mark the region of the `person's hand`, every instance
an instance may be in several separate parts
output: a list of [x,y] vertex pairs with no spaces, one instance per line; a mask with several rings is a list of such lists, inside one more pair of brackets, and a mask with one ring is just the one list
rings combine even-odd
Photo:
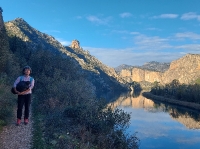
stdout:
[[23,95],[25,93],[21,92],[16,93],[19,95]]

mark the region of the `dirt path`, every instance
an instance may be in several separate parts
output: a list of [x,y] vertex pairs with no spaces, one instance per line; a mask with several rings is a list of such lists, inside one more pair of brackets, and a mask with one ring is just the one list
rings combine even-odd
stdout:
[[[25,125],[24,124],[23,119],[20,126],[16,126],[16,114],[15,115],[11,122],[8,126],[4,127],[3,131],[0,135],[0,148],[3,149],[31,149],[32,133],[32,125],[31,112],[30,115],[30,119],[29,124]],[[16,109],[15,112],[16,113]]]

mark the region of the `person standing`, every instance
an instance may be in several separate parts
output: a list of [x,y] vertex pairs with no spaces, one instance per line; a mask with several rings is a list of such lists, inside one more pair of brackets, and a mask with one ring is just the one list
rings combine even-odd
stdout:
[[[15,81],[13,86],[15,91],[18,95],[18,99],[17,104],[18,102],[17,111],[17,126],[21,124],[21,120],[22,114],[23,106],[25,106],[24,115],[24,123],[25,125],[28,124],[29,120],[29,115],[31,100],[32,89],[33,89],[35,81],[30,75],[31,71],[32,71],[30,66],[25,66],[22,71],[23,75],[18,77]],[[16,87],[17,85],[20,81],[22,81],[29,82],[30,80],[30,84],[28,88],[24,91],[18,91]]]

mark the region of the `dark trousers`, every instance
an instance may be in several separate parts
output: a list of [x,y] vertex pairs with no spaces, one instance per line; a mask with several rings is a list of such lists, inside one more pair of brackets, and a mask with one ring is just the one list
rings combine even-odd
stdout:
[[24,119],[28,119],[29,118],[29,114],[31,99],[31,94],[26,94],[28,95],[18,95],[18,102],[17,117],[19,119],[21,119],[22,115],[23,106],[25,105],[24,115]]

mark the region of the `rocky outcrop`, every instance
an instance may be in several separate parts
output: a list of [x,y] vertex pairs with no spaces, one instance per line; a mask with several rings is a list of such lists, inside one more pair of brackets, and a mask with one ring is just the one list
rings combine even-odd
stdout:
[[162,79],[164,84],[172,82],[172,80],[176,79],[179,80],[180,83],[184,83],[187,84],[192,82],[198,78],[200,77],[200,54],[188,54],[183,57],[179,59],[174,61],[170,64],[170,68],[163,74]]
[[154,81],[160,82],[162,81],[162,77],[163,73],[162,72],[158,72],[142,69],[138,68],[134,68],[130,70],[124,69],[120,72],[120,76],[121,76],[128,82],[132,82],[134,81],[139,82],[143,81],[152,82],[150,83],[156,82]]
[[77,40],[73,40],[70,47],[72,48],[76,48],[80,49],[81,47],[80,46],[80,42]]
[[179,80],[180,83],[183,83],[188,84],[194,81],[198,78],[200,78],[200,54],[188,54],[183,57],[177,60],[171,62],[169,69],[164,72],[153,71],[139,68],[125,69],[124,69],[120,72],[120,76],[122,77],[128,82],[136,81],[137,82],[145,81],[150,82],[152,83],[156,81],[161,83],[162,84],[170,83],[171,82],[175,79]]

